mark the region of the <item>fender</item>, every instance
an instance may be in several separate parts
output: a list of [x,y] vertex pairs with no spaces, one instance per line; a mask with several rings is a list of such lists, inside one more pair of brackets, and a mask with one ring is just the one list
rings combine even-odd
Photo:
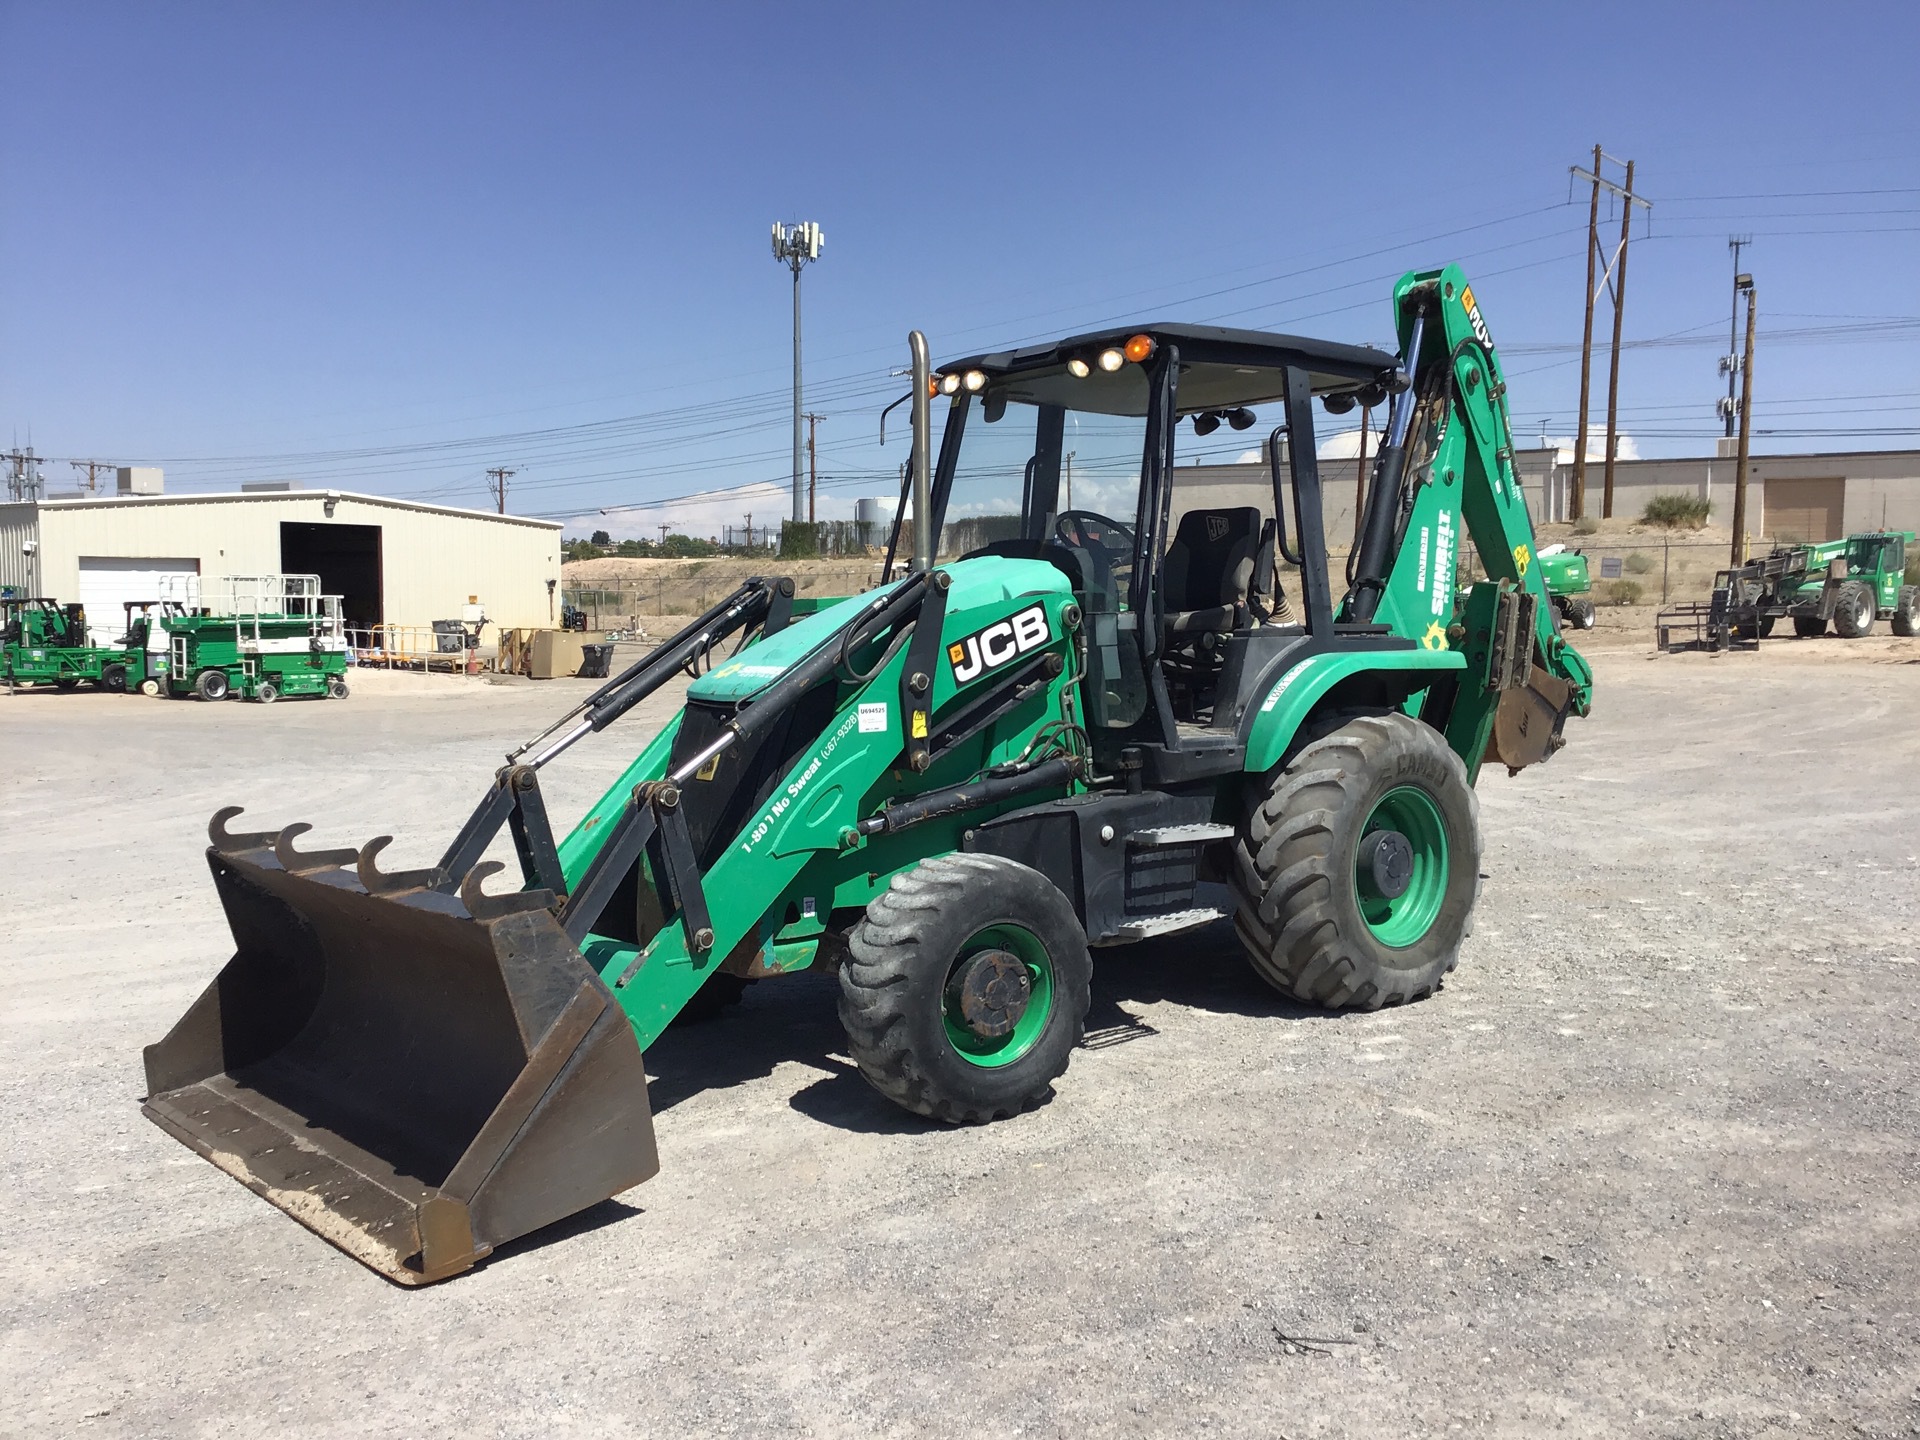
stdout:
[[1279,763],[1298,730],[1321,699],[1339,682],[1355,675],[1378,675],[1405,672],[1408,694],[1426,688],[1439,674],[1466,670],[1465,656],[1451,650],[1420,650],[1325,652],[1307,658],[1282,676],[1255,711],[1246,746],[1243,768],[1248,773],[1263,773]]

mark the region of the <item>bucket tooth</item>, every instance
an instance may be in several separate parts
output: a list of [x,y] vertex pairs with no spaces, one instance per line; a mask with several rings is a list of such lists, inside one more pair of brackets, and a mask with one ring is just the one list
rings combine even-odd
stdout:
[[437,888],[447,881],[447,873],[438,867],[388,873],[381,872],[376,864],[379,853],[392,842],[393,836],[383,835],[375,838],[360,850],[356,858],[356,869],[361,885],[369,894],[388,897]]
[[557,902],[553,892],[545,889],[528,890],[498,895],[487,895],[482,888],[483,881],[507,868],[501,862],[487,861],[475,865],[461,881],[459,896],[470,915],[476,920],[484,922],[533,911],[549,909]]
[[209,841],[214,849],[224,855],[269,848],[274,842],[275,832],[230,832],[225,823],[245,812],[242,806],[226,806],[215,812],[209,824]]
[[328,869],[340,868],[357,861],[360,852],[351,848],[301,853],[294,848],[293,840],[312,829],[311,824],[297,823],[286,827],[275,836],[272,842],[273,852],[283,868],[290,874],[305,875]]

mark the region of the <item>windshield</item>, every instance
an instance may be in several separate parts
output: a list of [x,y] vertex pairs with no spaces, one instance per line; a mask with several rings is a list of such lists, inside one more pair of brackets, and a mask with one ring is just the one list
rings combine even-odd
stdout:
[[[1059,520],[1073,511],[1107,520],[1131,535],[1138,503],[1145,425],[1144,417],[1117,416],[1016,402],[995,409],[969,396],[957,398],[947,413],[940,452],[944,461],[951,436],[959,440],[935,558],[944,563],[990,544],[1017,539],[1068,538],[1074,523]],[[1035,533],[1023,536],[1022,519],[1030,493],[1038,497],[1031,521]]]

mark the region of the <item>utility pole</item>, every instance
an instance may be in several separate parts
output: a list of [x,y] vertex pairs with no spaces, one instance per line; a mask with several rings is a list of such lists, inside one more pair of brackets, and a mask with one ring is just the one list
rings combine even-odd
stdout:
[[97,472],[103,470],[112,471],[118,468],[106,462],[89,461],[68,461],[69,465],[76,471],[84,470],[87,476],[86,486],[89,494],[98,493]]
[[1752,275],[1742,273],[1735,276],[1736,293],[1744,291],[1747,301],[1746,328],[1741,375],[1740,417],[1736,469],[1731,564],[1737,568],[1746,562],[1746,504],[1750,447],[1752,383],[1757,304]]
[[668,522],[660,522],[657,527],[659,529],[661,537],[660,543],[663,547],[670,527]]
[[1736,415],[1740,409],[1736,398],[1736,387],[1741,363],[1738,353],[1738,319],[1741,292],[1739,282],[1741,274],[1739,264],[1741,250],[1752,243],[1752,236],[1730,236],[1728,242],[1733,264],[1734,285],[1730,310],[1729,344],[1727,353],[1720,360],[1720,369],[1727,377],[1728,389],[1726,398],[1717,407],[1723,419],[1725,439],[1731,440],[1735,434]]
[[[1610,294],[1613,306],[1613,339],[1610,371],[1603,507],[1603,518],[1611,518],[1615,452],[1617,448],[1617,384],[1623,313],[1625,260],[1634,205],[1650,211],[1652,203],[1633,193],[1634,163],[1605,155],[1601,145],[1594,146],[1592,171],[1570,166],[1571,175],[1592,183],[1588,233],[1587,280],[1581,366],[1580,405],[1575,448],[1570,520],[1584,517],[1591,372],[1591,354],[1594,306],[1602,290]],[[1598,228],[1600,192],[1604,189],[1623,203],[1621,235],[1611,258],[1604,259]],[[1606,159],[1625,168],[1625,186],[1606,179],[1601,172]],[[1598,283],[1595,277],[1596,265],[1601,265]]]
[[1603,518],[1612,518],[1617,450],[1617,414],[1618,386],[1628,252],[1633,204],[1634,160],[1626,162],[1625,177],[1626,198],[1622,206],[1620,239],[1613,297],[1614,307],[1608,398],[1607,439],[1604,467],[1603,494]]
[[816,523],[817,459],[815,428],[821,416],[810,411],[804,417],[808,424],[807,437],[808,481],[807,496],[807,520],[810,525]]
[[30,443],[24,450],[17,446],[0,457],[7,462],[7,491],[10,500],[32,502],[42,499],[44,494],[44,479],[39,468],[40,460]]
[[805,264],[818,258],[823,245],[823,233],[816,223],[807,221],[788,226],[777,222],[772,225],[772,246],[775,257],[790,267],[793,277],[793,370],[792,520],[799,523],[806,515],[801,466],[802,428],[801,271]]
[[506,509],[507,480],[516,474],[517,470],[501,467],[489,468],[486,473],[494,483],[498,513],[505,515]]
[[1588,231],[1587,264],[1579,394],[1579,409],[1576,431],[1570,519],[1577,520],[1584,517],[1586,471],[1585,462],[1587,444],[1593,314],[1596,297],[1595,276],[1600,186],[1599,172],[1603,151],[1597,143],[1593,150],[1592,190]]
[[1062,508],[1068,510],[1073,509],[1072,489],[1073,463],[1077,452],[1069,451],[1064,455],[1065,469],[1064,479],[1065,483],[1065,504]]
[[746,549],[750,554],[753,549],[753,537],[752,512],[747,512],[745,516],[746,526]]

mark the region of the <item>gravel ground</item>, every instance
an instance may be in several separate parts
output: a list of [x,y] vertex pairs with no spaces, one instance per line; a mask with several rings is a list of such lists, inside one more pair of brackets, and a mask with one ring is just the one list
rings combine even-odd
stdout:
[[[811,976],[762,984],[725,1020],[673,1032],[648,1055],[664,1170],[656,1180],[445,1285],[412,1293],[388,1285],[249,1194],[140,1117],[140,1045],[160,1036],[228,954],[230,941],[200,854],[206,815],[231,800],[261,823],[314,820],[313,846],[400,832],[388,868],[431,859],[479,791],[504,745],[557,710],[570,687],[373,676],[346,702],[216,706],[73,694],[0,697],[6,765],[0,859],[13,942],[0,996],[0,1338],[0,1432],[23,1434],[1259,1435],[1920,1435],[1920,939],[1915,936],[1917,644],[1783,645],[1729,658],[1599,654],[1600,708],[1550,765],[1482,781],[1488,881],[1463,968],[1435,999],[1383,1015],[1326,1017],[1280,1001],[1249,974],[1226,926],[1098,959],[1091,1036],[1048,1107],[964,1133],[919,1123],[870,1092],[841,1053],[829,985]],[[556,808],[569,814],[610,777],[635,735],[632,721],[558,778]]]

